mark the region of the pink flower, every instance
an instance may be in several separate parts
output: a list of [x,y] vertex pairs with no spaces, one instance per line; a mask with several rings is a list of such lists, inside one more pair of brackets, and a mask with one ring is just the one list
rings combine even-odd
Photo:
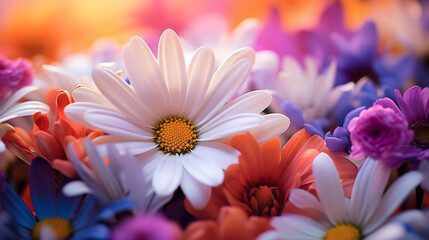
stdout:
[[32,64],[27,60],[23,59],[19,59],[12,61],[3,56],[0,55],[0,87],[1,91],[8,89],[15,91],[25,86],[31,85],[33,79],[33,75]]
[[373,105],[375,106],[361,112],[359,116],[352,119],[349,124],[348,127],[352,144],[350,157],[356,159],[367,157],[383,161],[391,168],[398,168],[404,161],[407,157],[408,148],[414,136],[413,131],[409,130],[407,121],[402,115],[390,108],[384,108],[379,105]]

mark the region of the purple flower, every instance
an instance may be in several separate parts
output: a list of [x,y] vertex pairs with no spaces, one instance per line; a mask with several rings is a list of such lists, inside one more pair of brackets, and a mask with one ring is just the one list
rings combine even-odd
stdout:
[[413,131],[409,130],[407,121],[398,111],[375,104],[374,106],[366,110],[363,110],[358,117],[353,118],[348,125],[348,129],[350,133],[350,137],[352,144],[350,157],[356,159],[368,157],[385,162],[387,166],[394,168],[398,168],[405,160],[409,156],[407,155],[409,145],[413,138]]
[[376,101],[375,105],[380,105],[389,108],[402,115],[407,122],[408,126],[414,133],[414,137],[411,142],[409,149],[410,154],[413,153],[415,159],[421,160],[429,158],[429,88],[424,88],[423,91],[420,87],[416,86],[405,91],[403,97],[399,91],[400,90],[395,90],[395,94],[399,107],[390,99],[386,98]]
[[137,216],[124,220],[112,230],[111,237],[112,240],[140,240],[138,239],[153,240],[164,239],[166,240],[181,239],[181,231],[178,225],[174,223],[169,221],[162,217],[157,215],[149,215],[145,216]]
[[19,59],[12,61],[3,56],[0,56],[0,92],[2,93],[9,89],[13,91],[16,91],[25,86],[31,85],[33,80],[33,75],[32,64],[27,60],[23,59]]

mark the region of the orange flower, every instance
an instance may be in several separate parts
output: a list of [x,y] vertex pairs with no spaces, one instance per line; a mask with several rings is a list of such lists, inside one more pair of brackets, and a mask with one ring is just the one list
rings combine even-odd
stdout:
[[202,220],[191,223],[187,228],[185,232],[185,239],[190,240],[209,240],[232,239],[236,240],[255,239],[257,236],[266,231],[272,229],[268,221],[264,218],[256,216],[251,216],[249,217],[247,213],[238,207],[224,206],[220,211],[217,221],[211,220]]
[[70,94],[64,90],[52,90],[47,95],[47,103],[52,102],[51,98],[55,96],[55,103],[54,108],[51,103],[51,109],[55,109],[55,120],[51,125],[48,115],[39,111],[33,115],[33,130],[27,133],[26,131],[16,126],[13,131],[8,132],[2,139],[5,143],[9,151],[10,151],[29,164],[37,156],[41,156],[50,162],[53,168],[58,170],[68,177],[75,177],[77,174],[71,161],[68,161],[67,146],[70,142],[74,144],[80,158],[84,161],[85,156],[82,144],[82,140],[86,137],[92,139],[105,134],[103,132],[89,129],[82,126],[72,121],[65,116],[64,109],[68,104],[74,102]]
[[357,171],[357,167],[343,156],[334,155],[326,147],[325,141],[319,136],[310,134],[303,129],[295,134],[287,143],[282,150],[279,139],[275,138],[263,144],[259,145],[250,133],[236,135],[231,140],[231,145],[242,153],[237,164],[231,165],[225,172],[225,179],[223,184],[213,190],[211,198],[207,206],[201,210],[194,209],[186,202],[186,207],[191,213],[200,218],[209,218],[216,219],[221,207],[227,205],[237,206],[250,215],[265,216],[274,216],[282,214],[287,203],[290,191],[294,188],[300,188],[306,190],[314,191],[314,181],[312,173],[312,160],[321,152],[326,152],[332,157],[340,174],[346,192],[349,196]]

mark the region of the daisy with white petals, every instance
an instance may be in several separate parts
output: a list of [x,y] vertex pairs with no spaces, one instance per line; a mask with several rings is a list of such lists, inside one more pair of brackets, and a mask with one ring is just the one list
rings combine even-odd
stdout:
[[[158,59],[156,59],[145,42],[140,37],[133,37],[123,50],[123,63],[131,84],[129,85],[118,75],[106,68],[94,68],[93,73],[93,80],[102,94],[114,107],[92,102],[77,102],[66,107],[65,112],[68,117],[85,126],[102,130],[110,135],[95,139],[96,144],[115,143],[119,149],[128,149],[134,154],[139,154],[138,159],[143,162],[145,171],[152,181],[155,192],[161,196],[169,196],[180,186],[186,196],[195,207],[200,208],[205,205],[210,195],[212,186],[220,185],[224,179],[223,169],[238,161],[239,152],[224,144],[232,135],[260,127],[254,130],[259,139],[267,140],[284,131],[289,125],[288,118],[280,114],[263,116],[259,115],[271,102],[272,96],[264,91],[250,92],[236,99],[229,101],[249,75],[254,61],[254,50],[247,48],[238,50],[225,59],[215,71],[214,53],[209,48],[203,47],[197,49],[187,69],[178,36],[171,30],[166,30],[160,38]],[[99,98],[89,92],[85,92],[87,100]],[[86,88],[78,88],[72,95],[79,94]]]
[[318,199],[310,193],[297,189],[291,191],[290,201],[313,218],[292,214],[274,218],[270,224],[276,229],[260,235],[260,239],[324,239],[329,240],[338,239],[357,240],[365,237],[383,225],[408,195],[422,180],[422,174],[416,171],[407,173],[398,179],[384,192],[390,175],[390,169],[385,166],[383,162],[370,159],[366,159],[357,175],[350,198],[345,198],[341,182],[334,164],[328,155],[321,153],[315,159],[313,163],[313,172]]

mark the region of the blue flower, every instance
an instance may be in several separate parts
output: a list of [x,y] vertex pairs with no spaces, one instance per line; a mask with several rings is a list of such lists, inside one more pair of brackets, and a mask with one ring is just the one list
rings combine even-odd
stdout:
[[[15,235],[14,238],[19,239],[38,239],[47,234],[56,238],[54,239],[105,239],[110,235],[107,226],[99,223],[102,217],[123,210],[128,207],[119,202],[107,207],[99,212],[96,205],[95,199],[89,198],[81,204],[81,197],[68,198],[62,193],[61,189],[57,192],[55,185],[53,170],[49,163],[42,158],[35,158],[30,168],[30,194],[36,217],[10,185],[6,185],[5,192],[0,195],[0,208],[2,211],[2,219],[6,218],[7,225],[1,223],[0,230],[0,235],[4,237],[11,235],[11,229]],[[7,227],[12,225],[14,229]]]

